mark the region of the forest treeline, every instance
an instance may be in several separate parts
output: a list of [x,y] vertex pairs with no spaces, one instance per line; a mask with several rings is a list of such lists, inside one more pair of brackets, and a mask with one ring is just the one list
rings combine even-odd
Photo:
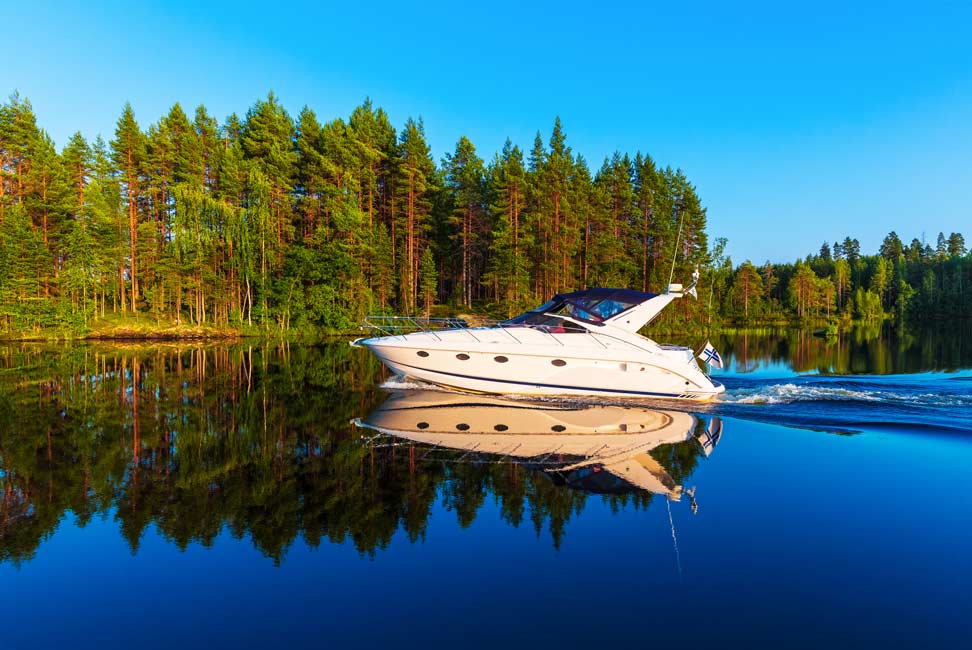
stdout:
[[74,134],[60,152],[38,122],[29,101],[15,94],[0,106],[0,331],[84,331],[117,319],[241,330],[351,329],[369,312],[428,314],[438,304],[453,312],[477,310],[504,317],[545,300],[556,292],[595,286],[620,286],[660,292],[673,280],[686,281],[695,266],[703,269],[698,303],[681,302],[666,322],[751,323],[832,318],[870,319],[913,314],[942,317],[969,314],[969,261],[961,235],[940,236],[937,249],[916,241],[905,247],[892,232],[879,255],[861,255],[857,241],[847,238],[793,265],[735,265],[724,255],[725,239],[708,242],[705,210],[695,188],[680,170],[659,166],[647,153],[612,154],[595,171],[569,145],[559,118],[546,139],[539,132],[528,150],[509,141],[488,161],[465,136],[438,162],[432,158],[422,121],[410,119],[397,129],[384,111],[367,100],[348,117],[322,122],[309,107],[291,117],[273,94],[221,123],[201,105],[189,116],[178,103],[156,123],[140,126],[130,105],[123,107],[110,141]]
[[722,260],[720,269],[716,270],[714,284],[721,297],[719,310],[723,319],[744,324],[785,321],[814,321],[825,319],[835,322],[876,322],[891,318],[916,324],[933,319],[970,318],[972,310],[972,260],[961,233],[938,234],[935,248],[915,238],[907,246],[893,230],[884,239],[877,254],[862,255],[858,240],[849,237],[831,244],[824,242],[818,252],[792,264],[774,264],[769,261],[758,267],[748,260],[734,268],[730,260]]
[[0,293],[5,327],[83,327],[109,313],[137,312],[181,323],[248,326],[348,328],[369,311],[427,312],[436,302],[510,313],[556,292],[594,285],[654,288],[666,285],[680,222],[680,272],[706,261],[705,213],[694,188],[681,171],[658,167],[648,155],[613,155],[595,172],[569,147],[559,118],[546,141],[538,134],[528,152],[508,141],[492,159],[484,160],[465,136],[437,165],[429,150],[422,121],[410,119],[397,130],[383,110],[366,101],[347,118],[322,123],[308,107],[292,118],[271,93],[240,118],[232,114],[221,124],[200,105],[191,117],[177,104],[155,124],[142,128],[126,104],[111,140],[89,142],[77,132],[60,152],[36,122],[30,103],[16,95],[0,108],[0,229]]

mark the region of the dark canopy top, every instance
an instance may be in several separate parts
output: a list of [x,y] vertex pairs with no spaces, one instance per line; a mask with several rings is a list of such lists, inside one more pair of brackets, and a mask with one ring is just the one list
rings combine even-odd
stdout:
[[613,301],[628,305],[629,308],[642,303],[656,296],[657,294],[622,288],[588,288],[588,289],[562,294],[556,294],[553,300],[569,300],[575,302]]
[[591,288],[584,290],[555,295],[552,300],[539,307],[508,322],[512,324],[537,325],[550,325],[540,314],[559,314],[593,324],[599,324],[656,296],[656,294],[627,289],[611,288]]

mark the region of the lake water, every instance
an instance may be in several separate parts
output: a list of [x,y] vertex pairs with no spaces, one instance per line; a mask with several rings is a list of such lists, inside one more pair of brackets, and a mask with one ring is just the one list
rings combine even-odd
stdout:
[[724,401],[709,405],[593,400],[501,400],[442,392],[392,381],[369,354],[339,341],[322,345],[6,344],[0,354],[0,647],[400,646],[517,647],[635,644],[801,647],[956,647],[968,644],[972,599],[972,335],[959,328],[899,336],[864,331],[830,341],[802,333],[741,335],[714,340],[729,364],[719,377],[729,389]]

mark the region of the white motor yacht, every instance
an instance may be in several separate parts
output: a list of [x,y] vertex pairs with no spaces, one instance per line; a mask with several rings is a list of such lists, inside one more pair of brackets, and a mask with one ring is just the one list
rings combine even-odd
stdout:
[[673,500],[680,499],[682,488],[648,452],[663,444],[679,444],[695,438],[707,456],[721,435],[721,421],[714,417],[707,425],[688,413],[623,406],[601,406],[544,402],[509,401],[494,397],[423,390],[394,391],[378,409],[365,418],[354,421],[356,425],[426,446],[433,450],[463,451],[476,457],[493,456],[503,457],[559,475],[572,487],[598,492],[621,492],[638,489],[664,495]]
[[475,328],[458,319],[425,320],[389,317],[370,317],[365,323],[377,336],[355,340],[351,345],[367,347],[397,375],[463,391],[497,394],[618,396],[706,400],[723,393],[725,388],[701,370],[691,348],[660,344],[638,333],[640,329],[655,319],[672,300],[690,293],[695,283],[683,291],[680,285],[671,285],[667,293],[655,294],[627,289],[595,288],[557,295],[549,302],[508,321]]

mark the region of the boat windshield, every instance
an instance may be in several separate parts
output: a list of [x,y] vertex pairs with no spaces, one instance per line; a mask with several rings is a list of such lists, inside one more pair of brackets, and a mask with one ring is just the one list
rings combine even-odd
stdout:
[[[531,326],[558,326],[573,325],[579,332],[585,329],[556,317],[563,316],[583,322],[597,325],[653,297],[654,294],[622,289],[590,289],[566,294],[559,294],[552,300],[535,309],[510,320],[507,324],[515,324]],[[556,325],[550,322],[555,321]]]
[[572,322],[551,314],[536,312],[528,312],[509,321],[507,321],[507,325],[517,325],[535,328],[554,333],[585,333],[586,329],[577,323]]

